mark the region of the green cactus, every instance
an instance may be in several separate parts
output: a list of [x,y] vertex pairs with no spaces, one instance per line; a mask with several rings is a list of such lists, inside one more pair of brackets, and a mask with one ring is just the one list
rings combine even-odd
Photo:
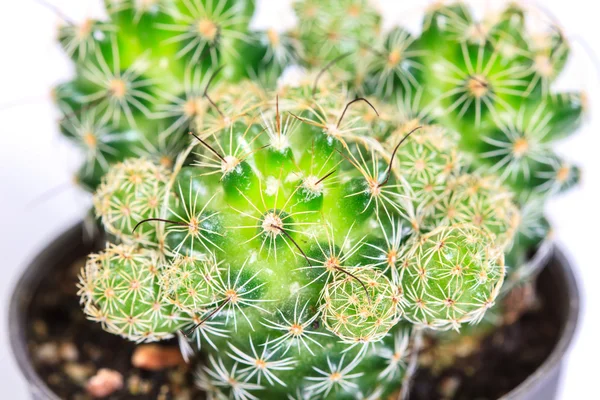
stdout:
[[125,243],[138,242],[151,247],[157,240],[156,231],[153,226],[142,226],[134,232],[134,228],[138,221],[149,218],[158,218],[165,191],[165,187],[170,174],[163,166],[153,164],[150,160],[141,159],[129,159],[122,163],[116,164],[109,171],[94,197],[95,213],[101,219],[106,231]]
[[546,198],[576,183],[580,172],[552,152],[550,143],[573,132],[582,119],[585,103],[582,93],[554,93],[550,86],[563,68],[570,50],[564,34],[552,29],[540,43],[528,32],[523,21],[527,11],[513,5],[492,19],[477,23],[462,2],[429,9],[419,37],[400,27],[382,33],[380,14],[365,0],[324,1],[300,0],[293,4],[300,24],[290,32],[251,31],[252,0],[105,0],[109,20],[62,26],[58,39],[77,67],[75,79],[55,88],[63,134],[83,148],[87,158],[78,175],[79,182],[94,193],[94,209],[111,242],[104,251],[90,256],[80,275],[79,292],[86,315],[109,331],[140,343],[178,336],[183,351],[199,350],[207,361],[197,370],[197,383],[212,399],[332,399],[385,398],[399,391],[419,350],[411,347],[423,330],[460,330],[464,324],[477,324],[500,295],[506,271],[517,270],[527,251],[539,245],[550,228],[540,211]]
[[80,296],[85,312],[91,320],[100,322],[105,330],[135,341],[153,341],[171,337],[174,331],[190,318],[174,306],[163,301],[164,296],[159,283],[160,254],[151,250],[142,250],[133,246],[119,245],[110,245],[103,253],[90,255],[80,277]]
[[[456,187],[448,183],[461,179],[461,158],[456,137],[438,126],[425,126],[400,136],[401,126],[384,116],[377,123],[366,117],[371,104],[361,99],[348,101],[343,88],[327,83],[315,93],[311,103],[266,92],[255,97],[256,104],[243,106],[254,110],[219,130],[214,128],[189,138],[190,146],[181,154],[171,174],[141,158],[112,166],[95,195],[96,210],[108,230],[123,241],[160,254],[160,268],[150,287],[162,296],[162,308],[178,310],[167,327],[188,332],[211,357],[198,376],[199,385],[217,398],[220,392],[235,398],[277,398],[298,393],[303,398],[351,398],[354,392],[385,395],[397,391],[406,361],[407,322],[437,329],[459,328],[462,323],[477,321],[493,303],[504,278],[503,252],[514,232],[490,215],[481,229],[469,224],[468,216],[456,226],[433,213],[439,195]],[[105,322],[120,318],[124,310],[111,307],[102,294],[125,279],[121,296],[132,299],[134,292],[117,263],[113,275],[82,273],[81,293],[89,316],[97,321],[96,308],[104,311]],[[159,215],[146,208],[136,212],[137,222],[132,220],[134,206],[122,207],[122,203],[147,205],[149,195],[163,199]],[[409,211],[415,204],[424,211],[429,224],[413,230]],[[281,89],[290,96],[313,89],[310,81],[307,86]],[[448,262],[425,261],[434,247]],[[504,204],[492,204],[499,209],[511,207],[510,199],[503,196]],[[436,304],[418,311],[420,300]],[[399,348],[404,349],[403,358],[390,357]],[[427,178],[441,187],[427,190]],[[507,236],[507,242],[496,241],[492,234]],[[143,320],[132,307],[130,319]],[[462,262],[465,274],[452,272]],[[88,295],[90,286],[101,294]],[[446,283],[430,285],[427,279]],[[439,240],[447,240],[445,247],[439,247]],[[436,146],[432,138],[442,139]]]
[[[355,57],[359,53],[360,62],[352,60],[351,65],[366,65],[364,74],[342,63],[331,68],[359,94],[376,96],[388,102],[397,103],[405,115],[405,122],[417,125],[435,122],[460,134],[459,147],[471,160],[470,169],[496,174],[517,201],[522,214],[529,216],[520,220],[518,237],[510,255],[516,266],[525,262],[528,250],[539,245],[548,236],[549,226],[542,213],[527,212],[543,205],[548,198],[571,187],[578,182],[581,173],[577,167],[555,154],[552,145],[558,140],[576,132],[586,112],[586,95],[581,92],[557,92],[552,86],[565,66],[571,52],[570,43],[560,28],[541,15],[541,10],[531,10],[510,2],[502,11],[486,15],[478,21],[464,1],[436,3],[427,9],[420,34],[415,36],[401,26],[375,36],[376,40],[363,40],[362,33],[357,33],[348,28],[341,35],[361,50],[352,50]],[[306,11],[313,2],[302,0],[296,7],[300,18],[299,35],[306,47],[310,46],[310,39],[326,26],[319,27],[319,19],[306,17]],[[534,31],[526,23],[529,18],[543,27]],[[331,59],[325,54],[314,63],[323,65]]]
[[[86,20],[78,26],[68,20],[58,33],[59,42],[75,64],[75,78],[56,87],[54,97],[62,114],[61,127],[63,133],[86,152],[85,163],[77,174],[77,181],[86,189],[94,191],[111,165],[132,157],[144,157],[158,161],[165,166],[171,166],[182,147],[189,129],[201,129],[210,117],[214,124],[221,116],[210,104],[204,93],[211,77],[226,82],[235,83],[246,77],[277,77],[286,65],[298,62],[301,50],[293,38],[270,31],[250,31],[249,22],[255,7],[251,0],[169,1],[105,0],[108,21]],[[212,73],[220,66],[224,67],[217,77]]]
[[452,328],[457,329],[465,322],[479,322],[488,308],[493,305],[504,279],[505,271],[502,250],[494,246],[494,241],[483,231],[470,224],[439,227],[417,239],[406,255],[402,267],[401,286],[405,292],[406,303],[404,317],[415,324],[422,324],[437,329]]

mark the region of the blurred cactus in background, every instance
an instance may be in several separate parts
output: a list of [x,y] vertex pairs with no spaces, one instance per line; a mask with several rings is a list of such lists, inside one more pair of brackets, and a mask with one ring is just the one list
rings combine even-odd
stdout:
[[104,251],[90,256],[80,275],[79,291],[85,313],[108,331],[141,343],[177,336],[187,356],[189,342],[207,358],[197,372],[197,384],[215,399],[321,399],[387,398],[410,380],[423,332],[454,330],[480,322],[501,294],[506,273],[514,281],[524,277],[519,272],[527,257],[548,236],[549,226],[542,212],[546,199],[578,182],[579,170],[553,153],[551,143],[572,133],[581,122],[586,107],[582,92],[556,93],[551,86],[567,62],[570,44],[554,25],[540,37],[527,28],[528,11],[514,4],[477,22],[465,4],[436,5],[428,9],[419,35],[398,26],[383,32],[381,16],[368,0],[321,1],[303,0],[293,2],[299,25],[288,31],[250,29],[253,1],[232,0],[106,1],[107,20],[64,25],[59,32],[59,41],[76,65],[75,79],[56,87],[55,98],[62,115],[61,131],[85,150],[86,158],[77,180],[94,194],[94,210],[111,242]]
[[238,84],[243,78],[279,76],[285,66],[298,60],[298,53],[293,44],[278,38],[277,33],[250,31],[248,25],[254,10],[253,1],[227,0],[216,0],[208,2],[188,1],[163,1],[105,0],[109,21],[86,20],[79,26],[68,24],[59,29],[59,41],[76,66],[76,78],[55,88],[55,99],[63,115],[61,126],[63,133],[81,146],[86,151],[86,160],[78,175],[78,181],[89,190],[95,190],[110,165],[130,157],[146,157],[165,166],[172,166],[174,158],[183,148],[188,130],[210,118],[217,124],[220,117],[210,108],[210,100],[203,95],[210,76],[209,72],[222,64],[223,70],[215,79]]
[[[576,166],[554,153],[553,143],[575,132],[582,122],[586,109],[586,95],[581,92],[556,92],[552,86],[564,68],[571,51],[570,44],[562,30],[552,22],[541,21],[540,10],[533,10],[511,3],[499,12],[489,13],[480,20],[476,19],[468,6],[462,2],[439,2],[427,8],[420,34],[414,34],[399,25],[384,33],[375,27],[366,30],[366,34],[354,32],[350,27],[339,28],[336,35],[355,45],[346,53],[351,65],[364,70],[351,69],[341,62],[331,68],[337,75],[345,78],[356,93],[377,97],[399,107],[398,115],[404,114],[405,123],[413,126],[425,123],[438,123],[460,135],[459,146],[471,161],[469,169],[488,171],[498,176],[514,195],[522,214],[516,242],[509,254],[510,263],[517,266],[526,262],[527,251],[540,245],[549,233],[550,226],[542,212],[544,203],[548,198],[573,186],[580,179],[580,171]],[[337,26],[325,21],[319,28],[319,19],[309,15],[320,15],[319,9],[328,16],[321,19],[327,21],[336,13],[327,13],[330,2],[307,1],[297,2],[299,38],[312,38],[323,28]],[[366,1],[348,1],[355,7],[362,7],[368,16],[371,12]],[[323,65],[330,61],[328,54],[320,53],[322,57],[313,63]],[[305,39],[302,44],[310,46],[310,39]],[[371,31],[376,40],[370,39]]]

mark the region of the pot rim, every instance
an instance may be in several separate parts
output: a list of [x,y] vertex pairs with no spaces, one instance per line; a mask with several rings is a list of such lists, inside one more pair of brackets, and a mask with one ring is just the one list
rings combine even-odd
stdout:
[[14,286],[10,299],[8,317],[8,335],[13,355],[20,370],[24,376],[28,385],[27,390],[31,391],[34,399],[61,400],[40,377],[34,369],[23,330],[25,315],[20,314],[20,305],[24,302],[30,302],[32,295],[27,289],[40,283],[43,275],[35,273],[44,265],[49,257],[55,257],[58,252],[68,246],[74,236],[83,234],[84,229],[83,222],[78,222],[62,233],[48,245],[36,254],[32,261],[28,263],[25,269]]
[[[30,301],[32,296],[26,289],[39,283],[44,275],[36,273],[46,262],[49,257],[54,256],[62,250],[68,248],[74,236],[83,234],[83,223],[79,222],[65,231],[39,252],[27,266],[15,285],[10,298],[8,317],[8,336],[10,341],[12,352],[20,369],[29,385],[28,389],[45,399],[60,400],[58,396],[53,392],[39,376],[34,369],[23,333],[25,315],[19,315],[19,305],[25,301]],[[559,266],[557,276],[563,280],[566,290],[566,296],[569,300],[566,320],[563,325],[560,337],[549,357],[530,375],[519,385],[501,398],[507,400],[520,398],[537,385],[540,377],[550,373],[559,366],[570,345],[576,332],[580,309],[580,293],[576,278],[570,261],[560,247],[555,244],[548,259],[556,259]]]

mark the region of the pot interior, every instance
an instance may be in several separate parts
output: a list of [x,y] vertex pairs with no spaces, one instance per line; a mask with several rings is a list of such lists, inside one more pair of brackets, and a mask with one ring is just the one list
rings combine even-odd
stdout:
[[[37,256],[25,271],[14,291],[10,305],[9,316],[9,330],[12,347],[19,365],[30,385],[35,398],[46,399],[58,399],[36,372],[32,363],[29,344],[31,332],[31,304],[41,286],[57,269],[72,265],[78,260],[84,259],[87,254],[101,247],[101,240],[92,241],[85,239],[83,224],[77,224],[53,242]],[[560,250],[555,248],[547,266],[540,275],[537,283],[538,289],[551,312],[553,323],[560,325],[558,339],[554,345],[554,350],[532,375],[503,398],[516,399],[535,398],[528,395],[539,389],[540,385],[549,386],[547,380],[558,374],[561,360],[572,338],[577,320],[579,305],[579,298],[574,276],[567,260]],[[74,285],[73,281],[64,284]]]

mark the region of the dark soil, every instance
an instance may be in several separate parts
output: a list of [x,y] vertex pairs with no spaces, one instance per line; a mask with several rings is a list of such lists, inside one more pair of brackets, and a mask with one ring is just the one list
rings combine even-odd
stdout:
[[[28,345],[35,369],[52,390],[62,399],[88,400],[92,398],[85,390],[86,381],[101,368],[107,368],[120,372],[123,376],[123,388],[105,399],[177,399],[181,400],[202,398],[201,393],[193,386],[193,368],[185,365],[156,372],[132,368],[131,357],[136,345],[122,338],[103,331],[100,324],[86,320],[79,304],[76,292],[77,275],[81,266],[80,261],[69,268],[56,269],[53,274],[44,278],[39,289],[35,294],[28,314]],[[176,339],[164,345],[176,346]]]
[[418,369],[413,382],[410,400],[450,399],[457,400],[486,400],[498,399],[520,384],[537,369],[550,354],[557,343],[560,333],[559,296],[553,295],[554,289],[551,280],[545,270],[537,280],[537,299],[535,307],[521,315],[517,321],[511,324],[502,326],[484,337],[481,345],[472,353],[455,359],[454,365],[435,372],[430,369]]

